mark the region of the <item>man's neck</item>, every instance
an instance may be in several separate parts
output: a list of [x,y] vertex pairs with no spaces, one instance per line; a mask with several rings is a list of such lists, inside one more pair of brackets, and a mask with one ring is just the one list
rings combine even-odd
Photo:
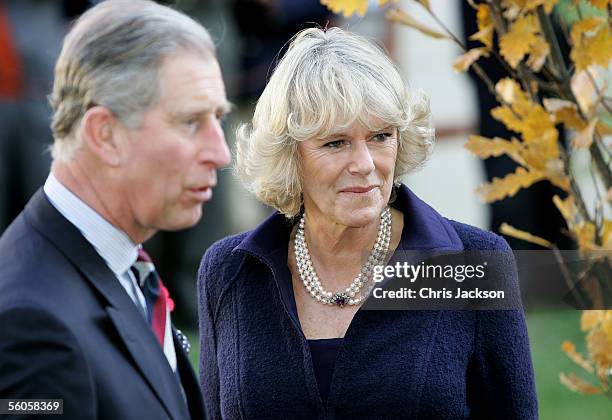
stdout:
[[135,223],[128,220],[128,212],[121,209],[121,201],[118,197],[118,193],[113,187],[111,182],[104,182],[99,172],[94,176],[90,176],[90,170],[86,169],[91,166],[77,159],[66,162],[54,162],[50,170],[60,183],[107,221],[118,229],[126,233],[134,243],[138,244],[144,242],[152,236],[154,232],[137,228]]

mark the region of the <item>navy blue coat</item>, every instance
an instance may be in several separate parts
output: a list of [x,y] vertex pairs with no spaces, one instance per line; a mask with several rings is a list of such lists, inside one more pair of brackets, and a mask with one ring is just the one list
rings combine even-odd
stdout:
[[24,210],[0,238],[0,398],[59,398],[64,400],[64,418],[77,420],[98,419],[204,419],[204,409],[197,379],[178,340],[174,337],[178,368],[187,400],[186,404],[175,376],[152,331],[109,267],[75,226],[65,219],[51,204],[41,189],[30,201]]
[[[253,231],[226,238],[213,245],[204,255],[199,273],[199,303],[201,354],[200,372],[207,414],[212,419],[375,419],[532,419],[537,418],[537,404],[528,338],[523,312],[519,310],[491,311],[358,311],[351,322],[338,353],[326,404],[321,398],[314,373],[309,346],[300,326],[291,285],[291,275],[287,265],[287,252],[291,225],[284,216],[275,213]],[[405,222],[399,249],[459,250],[464,249],[509,250],[508,245],[500,236],[467,225],[445,219],[402,185],[393,206],[404,212]]]

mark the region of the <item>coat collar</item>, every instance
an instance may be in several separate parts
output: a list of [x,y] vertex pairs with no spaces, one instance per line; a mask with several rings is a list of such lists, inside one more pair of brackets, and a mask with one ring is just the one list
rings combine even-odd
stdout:
[[[164,353],[146,322],[113,273],[93,247],[82,235],[79,230],[56,210],[40,188],[27,205],[24,211],[26,220],[42,235],[58,248],[61,252],[106,301],[106,310],[121,338],[131,354],[138,368],[167,411],[170,418],[188,418],[188,413],[174,375],[167,362]],[[165,365],[167,369],[161,367]]]
[[[457,233],[448,220],[419,198],[406,185],[402,184],[396,190],[397,196],[392,206],[404,214],[404,227],[398,249],[402,250],[463,251],[463,245]],[[252,254],[266,261],[272,259],[286,262],[288,241],[292,227],[294,223],[279,212],[275,212],[256,228],[247,234],[234,250],[242,250]]]

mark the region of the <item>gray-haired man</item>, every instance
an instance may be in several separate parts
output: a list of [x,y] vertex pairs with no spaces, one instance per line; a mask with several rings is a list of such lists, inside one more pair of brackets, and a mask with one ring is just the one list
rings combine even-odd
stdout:
[[53,108],[53,164],[48,180],[0,239],[0,397],[5,398],[44,398],[63,399],[63,412],[67,418],[150,419],[204,418],[200,390],[184,350],[180,335],[172,327],[169,316],[174,305],[141,244],[159,230],[174,230],[189,227],[200,221],[203,203],[210,199],[216,182],[216,169],[229,164],[229,153],[219,121],[229,108],[214,47],[206,30],[185,15],[147,0],[108,0],[85,12],[66,37],[57,63],[51,100]]

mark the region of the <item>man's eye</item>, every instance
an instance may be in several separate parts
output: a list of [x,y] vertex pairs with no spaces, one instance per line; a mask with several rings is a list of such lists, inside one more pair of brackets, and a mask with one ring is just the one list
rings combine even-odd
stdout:
[[183,124],[190,133],[194,133],[198,130],[200,122],[200,118],[193,117],[187,119],[183,121]]
[[341,147],[344,143],[344,140],[336,140],[334,141],[328,142],[324,144],[324,147],[329,148],[337,148]]
[[199,120],[199,119],[194,117],[185,120],[184,123],[187,126],[195,126],[198,124]]
[[219,121],[223,121],[225,119],[226,113],[222,111],[217,111],[215,114],[215,118]]

